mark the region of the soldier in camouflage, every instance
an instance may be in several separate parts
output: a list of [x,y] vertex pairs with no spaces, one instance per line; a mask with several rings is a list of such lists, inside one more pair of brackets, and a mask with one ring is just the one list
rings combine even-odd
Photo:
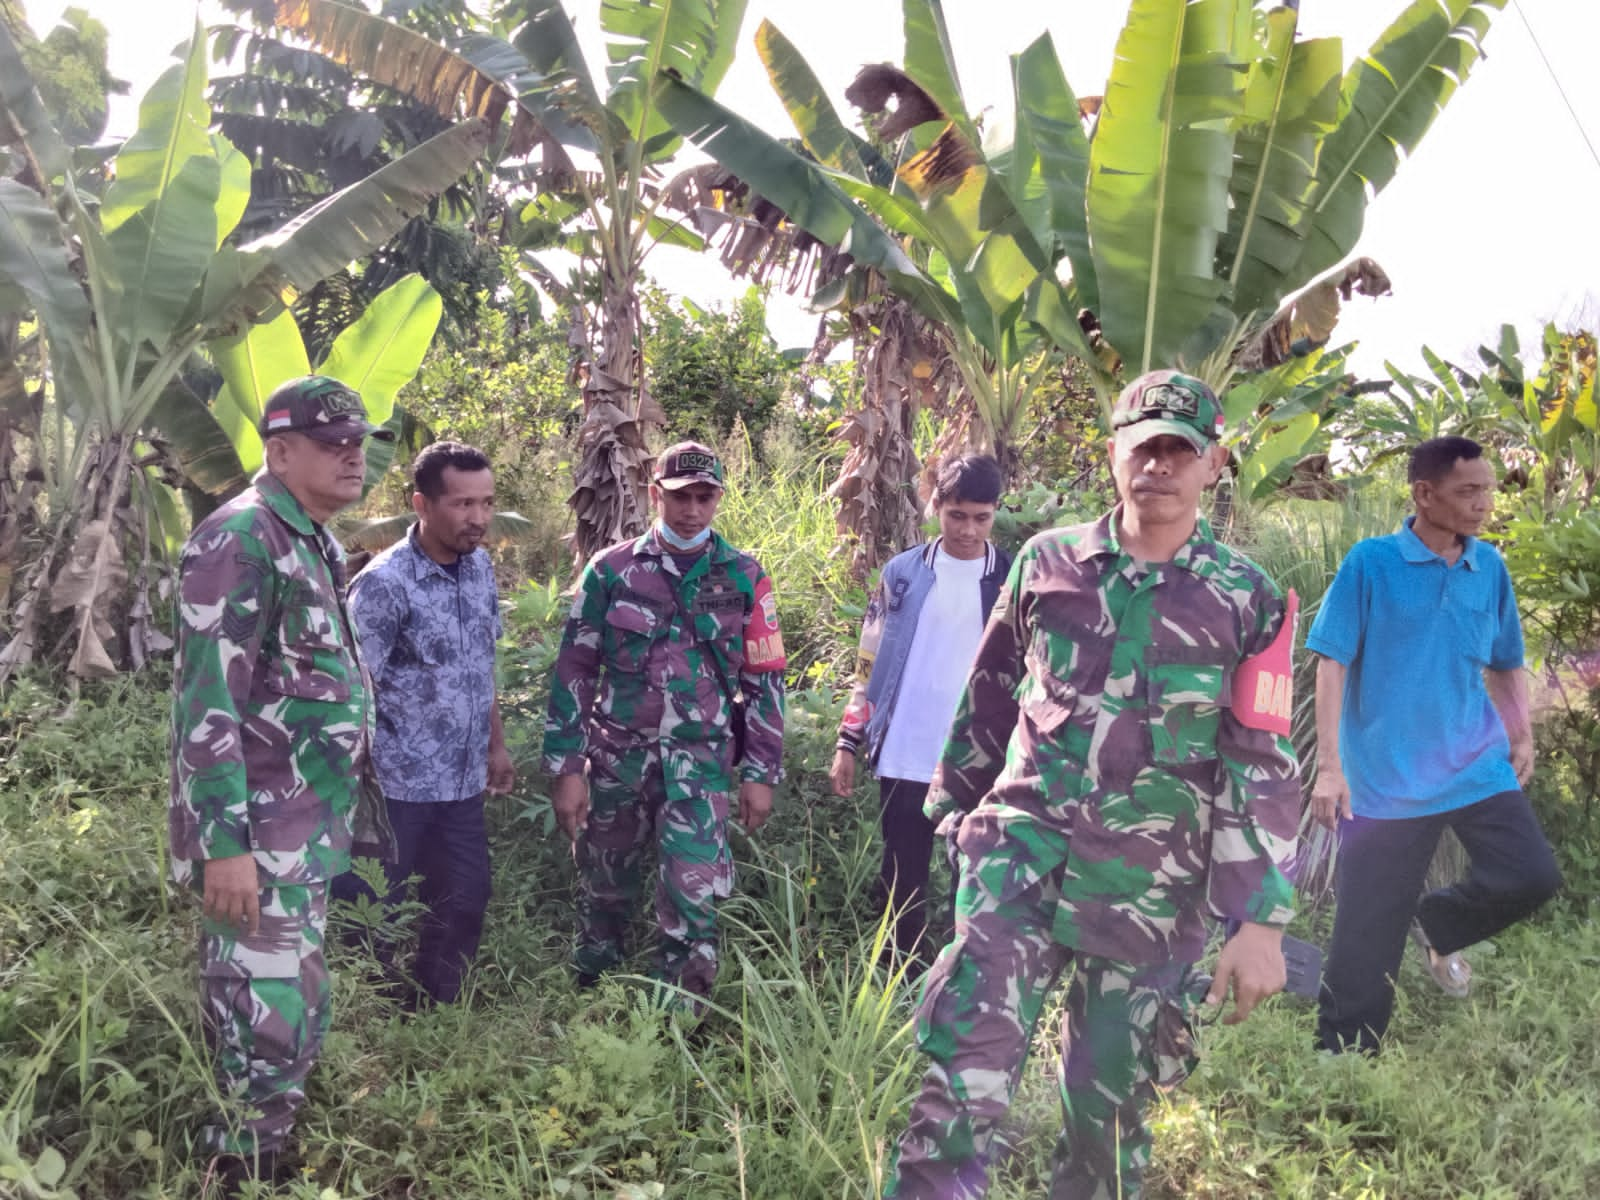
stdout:
[[[1200,999],[1219,1005],[1232,988],[1235,1022],[1285,982],[1280,938],[1291,913],[1290,860],[1298,818],[1297,767],[1287,735],[1292,608],[1258,568],[1211,537],[1197,503],[1223,467],[1220,408],[1210,388],[1190,376],[1163,370],[1142,376],[1125,389],[1114,408],[1111,458],[1121,504],[1097,523],[1042,532],[1021,550],[984,634],[927,800],[926,811],[954,841],[960,868],[955,936],[929,972],[917,1015],[918,1042],[931,1061],[890,1172],[885,1196],[962,1200],[983,1195],[996,1126],[1009,1108],[1044,1000],[1066,967],[1073,967],[1061,1032],[1063,1131],[1056,1148],[1050,1195],[1057,1200],[1136,1197],[1151,1145],[1141,1111],[1157,1089],[1179,1083],[1193,1064],[1192,1011]],[[1210,987],[1192,965],[1203,955],[1206,914],[1241,925],[1224,947]]]
[[369,686],[346,609],[343,552],[323,526],[335,513],[360,498],[365,474],[363,439],[384,433],[367,422],[360,396],[336,380],[312,375],[287,382],[270,395],[260,425],[267,465],[252,487],[196,527],[182,553],[174,695],[169,830],[174,877],[200,893],[203,907],[199,953],[202,1024],[227,1108],[205,1132],[203,1141],[230,1193],[248,1177],[270,1178],[288,1136],[330,1017],[330,982],[323,947],[329,881],[347,868],[354,842],[381,849],[385,826],[360,785],[374,729]]
[[766,820],[781,771],[784,653],[770,581],[754,558],[735,549],[710,527],[724,489],[722,466],[711,449],[682,442],[662,453],[650,493],[660,518],[645,535],[598,552],[582,572],[555,668],[545,732],[542,766],[554,778],[553,803],[562,829],[574,840],[579,876],[574,966],[585,987],[623,960],[625,931],[639,894],[645,850],[654,841],[659,859],[654,908],[660,933],[654,975],[675,988],[682,1007],[699,1016],[713,983],[717,966],[716,902],[732,892],[733,868],[726,832],[737,771],[738,819],[752,832]]

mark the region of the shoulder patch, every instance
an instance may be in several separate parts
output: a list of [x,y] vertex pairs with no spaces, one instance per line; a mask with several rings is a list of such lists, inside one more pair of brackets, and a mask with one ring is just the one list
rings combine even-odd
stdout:
[[779,625],[776,601],[769,578],[763,575],[756,582],[753,603],[747,616],[744,634],[745,669],[754,672],[780,671],[786,667],[786,654]]
[[1293,653],[1298,612],[1298,596],[1292,589],[1288,592],[1286,615],[1278,634],[1265,651],[1243,661],[1234,675],[1231,702],[1235,717],[1246,727],[1286,736],[1290,734],[1293,708]]

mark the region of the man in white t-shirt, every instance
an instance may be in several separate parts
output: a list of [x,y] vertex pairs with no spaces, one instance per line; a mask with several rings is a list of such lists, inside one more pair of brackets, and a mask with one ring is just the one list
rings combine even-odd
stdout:
[[895,915],[895,945],[915,975],[925,967],[926,896],[935,826],[923,815],[923,803],[989,613],[1009,572],[1010,558],[988,539],[1003,482],[998,465],[990,456],[964,456],[941,468],[932,502],[941,532],[932,542],[902,552],[885,565],[866,611],[853,689],[838,736],[831,776],[834,793],[845,797],[854,789],[857,756],[864,748],[880,782],[883,853],[879,890],[882,901]]

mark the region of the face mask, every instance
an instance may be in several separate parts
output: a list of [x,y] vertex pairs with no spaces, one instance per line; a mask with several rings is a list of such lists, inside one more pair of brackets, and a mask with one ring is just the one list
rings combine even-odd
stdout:
[[711,532],[710,526],[705,527],[697,534],[691,538],[685,539],[676,534],[664,521],[657,521],[657,529],[661,537],[671,548],[681,551],[687,551],[698,549],[709,539]]

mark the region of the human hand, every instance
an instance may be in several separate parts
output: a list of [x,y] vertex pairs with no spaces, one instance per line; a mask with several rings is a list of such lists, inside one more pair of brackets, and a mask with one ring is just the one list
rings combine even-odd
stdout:
[[551,789],[551,798],[558,825],[575,844],[586,825],[590,804],[587,780],[583,774],[574,772],[557,776]]
[[1531,734],[1510,741],[1510,761],[1519,785],[1525,785],[1532,775],[1534,768],[1534,749]]
[[488,757],[488,770],[487,791],[493,795],[506,795],[512,791],[516,778],[515,767],[507,749],[503,743],[497,742],[490,745]]
[[741,784],[738,801],[740,822],[747,832],[754,832],[766,822],[770,815],[773,803],[773,785],[747,780]]
[[1340,820],[1350,818],[1352,813],[1348,783],[1339,767],[1319,764],[1316,781],[1311,794],[1311,812],[1313,819],[1330,831],[1336,831]]
[[1233,1010],[1222,1019],[1224,1024],[1236,1024],[1245,1019],[1262,999],[1282,990],[1288,978],[1282,952],[1282,929],[1246,921],[1232,938],[1225,942],[1219,958],[1213,982],[1205,1001],[1206,1005],[1219,1006],[1225,1002],[1231,986],[1234,1002]]
[[260,884],[253,854],[247,853],[206,860],[203,870],[203,910],[206,917],[215,922],[238,928],[246,935],[255,935],[259,929]]
[[830,778],[833,794],[842,797],[849,797],[854,791],[857,760],[853,752],[841,748],[836,750],[830,772]]

